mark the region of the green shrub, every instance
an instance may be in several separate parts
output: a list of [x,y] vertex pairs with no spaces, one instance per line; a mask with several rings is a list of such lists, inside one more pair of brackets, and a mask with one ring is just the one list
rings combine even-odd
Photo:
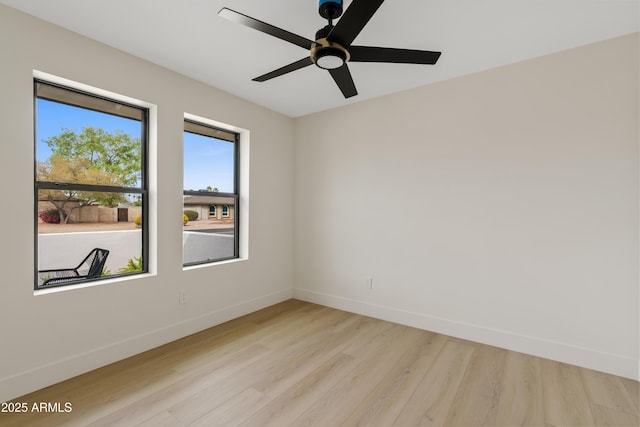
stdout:
[[139,227],[142,225],[142,217],[143,216],[139,215],[134,220],[135,225]]
[[187,224],[189,221],[189,217],[185,214],[183,214],[183,221],[184,225],[188,225]]
[[184,214],[188,217],[189,221],[196,221],[199,215],[197,211],[191,210],[186,210],[185,209]]
[[121,273],[133,273],[142,271],[143,267],[143,263],[142,256],[140,257],[135,257],[132,259],[128,259],[127,266],[118,270]]

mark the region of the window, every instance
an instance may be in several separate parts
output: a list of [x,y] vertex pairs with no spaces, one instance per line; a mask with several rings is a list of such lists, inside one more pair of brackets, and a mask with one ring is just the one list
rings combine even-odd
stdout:
[[[238,225],[238,184],[239,134],[190,120],[184,120],[184,167],[183,196],[184,210],[191,210],[203,212],[209,211],[209,217],[188,222],[184,227],[183,236],[183,265],[188,266],[238,258],[239,254]],[[218,219],[217,210],[222,206],[222,216]]]
[[34,83],[35,105],[35,211],[34,220],[37,233],[35,245],[35,289],[73,285],[113,277],[147,272],[147,192],[146,159],[148,127],[148,110],[134,105],[36,79]]

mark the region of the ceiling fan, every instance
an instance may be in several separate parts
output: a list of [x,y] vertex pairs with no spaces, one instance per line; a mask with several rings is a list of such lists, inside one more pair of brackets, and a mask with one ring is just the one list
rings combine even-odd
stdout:
[[263,82],[313,64],[328,71],[346,99],[358,94],[346,62],[371,62],[417,64],[435,64],[442,52],[350,45],[385,0],[353,0],[335,26],[332,22],[343,14],[342,0],[319,0],[319,14],[328,21],[328,25],[318,30],[313,41],[225,7],[218,12],[219,16],[270,35],[301,47],[309,51],[309,55],[304,58],[253,79],[253,81]]

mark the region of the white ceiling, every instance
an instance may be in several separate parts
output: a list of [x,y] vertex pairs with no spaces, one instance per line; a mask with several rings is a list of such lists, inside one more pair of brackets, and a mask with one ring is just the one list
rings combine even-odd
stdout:
[[[436,65],[349,63],[359,95],[345,100],[327,71],[311,66],[263,83],[251,82],[253,78],[309,55],[304,49],[216,16],[221,7],[227,7],[313,40],[315,32],[327,23],[317,14],[318,0],[0,0],[4,4],[48,21],[292,117],[299,116],[440,81],[635,32],[640,31],[640,2],[636,0],[386,0],[353,44],[441,51],[442,55]],[[345,9],[352,0],[344,0]]]

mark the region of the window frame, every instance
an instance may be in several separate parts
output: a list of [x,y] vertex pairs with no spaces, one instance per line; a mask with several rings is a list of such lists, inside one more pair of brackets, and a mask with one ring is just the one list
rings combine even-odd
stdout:
[[[149,135],[150,111],[148,107],[133,104],[119,99],[113,98],[41,78],[33,77],[33,132],[34,144],[33,167],[34,205],[33,211],[34,223],[34,290],[39,291],[52,288],[69,287],[115,278],[144,274],[149,272],[149,171],[148,163],[149,156]],[[138,272],[112,274],[108,276],[81,280],[43,287],[38,286],[39,271],[38,246],[39,237],[38,224],[39,190],[58,190],[62,188],[80,191],[92,191],[111,192],[125,194],[139,194],[142,202],[142,237],[142,270]],[[38,84],[42,84],[79,95],[89,97],[97,101],[104,101],[140,111],[141,115],[140,123],[141,129],[141,154],[140,187],[120,186],[112,186],[42,181],[37,181],[38,111],[37,104],[38,98],[70,106],[126,118],[128,116],[115,114],[94,107],[75,104],[50,97],[38,95]]]
[[[240,225],[239,208],[240,196],[239,192],[240,184],[240,133],[234,131],[193,119],[185,117],[183,121],[183,133],[191,133],[212,138],[226,140],[234,145],[233,165],[234,169],[233,186],[233,192],[214,192],[194,190],[185,190],[183,187],[183,196],[211,196],[212,194],[219,197],[231,197],[234,201],[234,252],[233,256],[220,258],[213,260],[205,260],[193,262],[183,263],[183,268],[206,265],[210,265],[240,258]],[[197,131],[198,127],[206,128],[219,133],[233,135],[233,141],[202,132]],[[186,124],[194,125],[194,129],[186,130]],[[184,137],[183,139],[183,153],[184,151]]]

